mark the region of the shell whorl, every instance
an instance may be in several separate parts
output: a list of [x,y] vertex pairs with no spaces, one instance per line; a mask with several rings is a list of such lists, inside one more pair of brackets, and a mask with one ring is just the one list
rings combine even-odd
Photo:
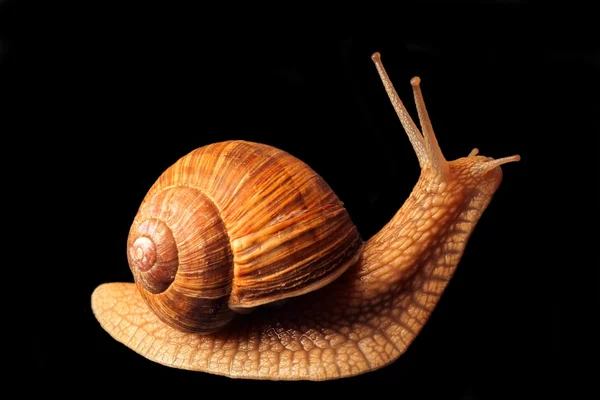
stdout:
[[209,145],[195,150],[180,159],[163,173],[147,194],[131,227],[127,253],[130,267],[142,296],[158,317],[169,325],[186,332],[207,333],[220,329],[233,318],[234,312],[243,313],[255,307],[316,290],[334,280],[359,258],[363,243],[343,204],[319,175],[305,164],[288,153],[266,145],[241,141],[229,141]]
[[129,262],[136,279],[145,289],[154,294],[164,292],[171,284],[174,280],[178,267],[178,252],[177,245],[170,229],[163,221],[155,218],[150,218],[138,224],[130,239],[129,252],[128,251]]
[[129,264],[142,295],[153,310],[163,321],[185,332],[208,332],[213,331],[228,323],[233,317],[233,313],[227,306],[232,280],[232,257],[225,227],[213,202],[200,191],[186,187],[173,187],[160,191],[142,204],[130,232],[128,248]]

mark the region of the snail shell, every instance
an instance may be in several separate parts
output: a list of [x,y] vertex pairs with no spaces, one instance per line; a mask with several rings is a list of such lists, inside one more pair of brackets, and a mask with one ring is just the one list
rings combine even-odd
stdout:
[[267,145],[243,141],[227,141],[201,147],[184,156],[164,172],[147,193],[131,226],[127,244],[129,265],[142,296],[148,305],[163,322],[183,332],[206,333],[218,330],[230,322],[237,313],[247,312],[255,307],[319,289],[337,278],[359,258],[363,245],[363,241],[342,203],[324,180],[306,164],[286,152]]

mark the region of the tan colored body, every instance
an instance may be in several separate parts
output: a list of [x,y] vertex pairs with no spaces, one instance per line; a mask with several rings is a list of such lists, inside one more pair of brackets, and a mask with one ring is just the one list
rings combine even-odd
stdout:
[[500,184],[502,173],[498,165],[518,160],[518,156],[495,160],[479,156],[475,150],[467,157],[447,163],[439,149],[424,108],[417,81],[413,82],[423,134],[418,131],[394,92],[376,55],[374,60],[421,164],[421,175],[410,196],[394,217],[383,229],[364,244],[364,250],[359,260],[334,282],[316,291],[293,298],[280,308],[260,308],[250,314],[240,316],[222,330],[206,335],[183,333],[164,324],[150,311],[133,283],[107,283],[97,288],[92,297],[92,308],[102,327],[116,339],[147,358],[168,366],[241,378],[288,380],[308,379],[319,380],[347,377],[373,370],[389,364],[402,354],[422,329],[452,276],[462,255],[471,232]]

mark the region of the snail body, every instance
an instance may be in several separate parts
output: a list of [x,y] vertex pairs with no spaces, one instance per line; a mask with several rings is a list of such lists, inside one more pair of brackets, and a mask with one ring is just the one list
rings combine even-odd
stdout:
[[[128,241],[128,260],[136,283],[112,283],[99,286],[92,295],[92,308],[101,326],[115,338],[143,356],[168,366],[242,378],[282,380],[320,380],[347,377],[381,368],[398,358],[416,337],[428,319],[453,274],[472,231],[502,180],[501,164],[519,160],[519,156],[495,159],[479,156],[476,148],[466,157],[446,162],[431,127],[417,77],[411,81],[423,133],[418,130],[396,93],[377,54],[372,57],[392,103],[418,157],[422,172],[411,194],[393,218],[375,235],[364,243],[341,202],[324,181],[304,163],[285,152],[266,145],[241,141],[228,141],[202,147],[181,158],[160,177],[147,194],[132,225]],[[288,298],[286,305],[276,308],[259,307]]]

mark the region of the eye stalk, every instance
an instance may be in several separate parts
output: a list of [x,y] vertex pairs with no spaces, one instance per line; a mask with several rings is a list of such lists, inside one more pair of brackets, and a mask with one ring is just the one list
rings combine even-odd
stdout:
[[425,104],[422,92],[419,85],[421,81],[419,77],[413,77],[410,82],[412,87],[422,132],[418,128],[409,114],[397,93],[381,61],[381,55],[376,51],[371,58],[374,63],[382,81],[385,89],[403,127],[407,134],[419,161],[422,170],[431,169],[440,180],[447,179],[449,172],[448,163],[443,155],[436,138]]
[[[380,54],[376,51],[371,57],[382,80],[386,91],[403,127],[406,132],[418,158],[422,170],[431,169],[439,180],[447,180],[449,176],[449,163],[443,155],[436,138],[425,104],[420,86],[421,80],[418,76],[413,77],[410,82],[413,89],[413,93],[421,127],[421,132],[408,113],[397,93],[382,63]],[[481,176],[501,165],[510,162],[520,161],[520,155],[515,155],[494,160],[490,158],[478,156],[480,150],[475,147],[464,161],[453,160],[452,164],[465,166],[470,169],[472,174]]]

